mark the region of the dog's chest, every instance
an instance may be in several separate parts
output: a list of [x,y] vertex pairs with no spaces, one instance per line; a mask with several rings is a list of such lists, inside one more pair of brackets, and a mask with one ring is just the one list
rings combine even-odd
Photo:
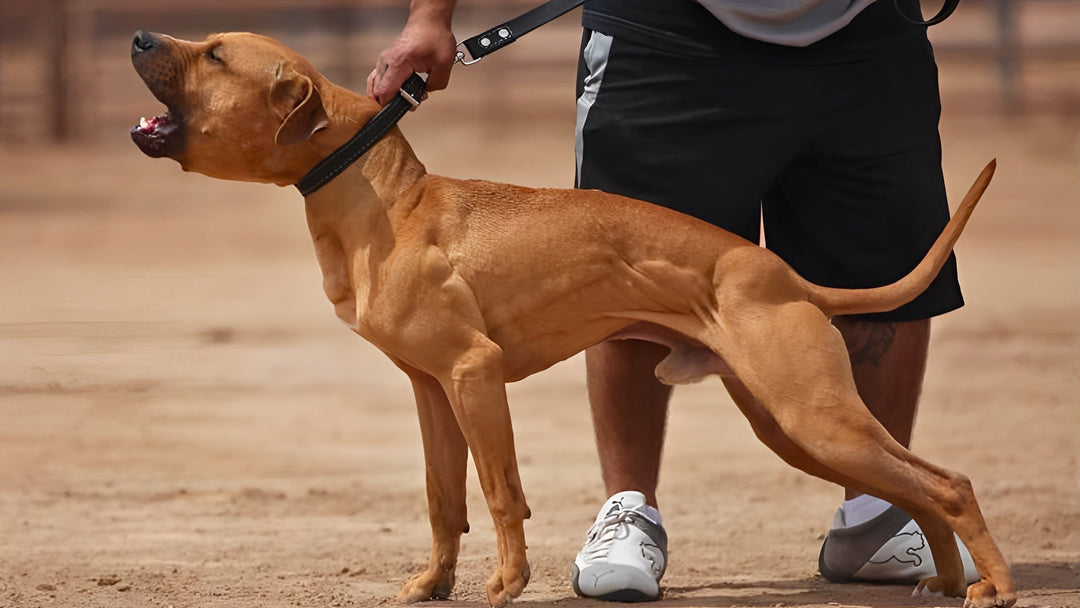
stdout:
[[336,316],[347,326],[354,331],[359,331],[360,321],[357,308],[357,289],[352,276],[350,258],[347,254],[342,240],[332,232],[320,232],[313,230],[312,235],[316,257],[323,276],[323,289],[328,299],[334,306]]

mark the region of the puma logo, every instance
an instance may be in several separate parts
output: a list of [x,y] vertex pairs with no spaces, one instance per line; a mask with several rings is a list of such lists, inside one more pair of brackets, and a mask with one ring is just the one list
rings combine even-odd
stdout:
[[654,575],[659,578],[663,574],[665,567],[663,550],[657,545],[652,543],[642,542],[640,545],[642,557],[650,563],[650,568]]
[[893,560],[903,563],[910,563],[917,567],[922,565],[925,558],[918,553],[927,547],[926,543],[922,533],[918,531],[915,532],[898,534],[890,540],[893,550],[893,554],[886,559],[878,561],[870,560],[870,563],[883,564]]
[[610,569],[597,573],[593,573],[592,575],[594,578],[594,587],[598,585],[601,578],[608,575],[616,572],[616,569]]
[[611,507],[604,516],[610,516],[623,510],[622,497],[616,501],[612,501]]

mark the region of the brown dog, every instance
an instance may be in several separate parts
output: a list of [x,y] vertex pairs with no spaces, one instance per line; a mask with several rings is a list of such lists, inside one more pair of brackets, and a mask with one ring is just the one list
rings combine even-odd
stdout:
[[[771,252],[715,227],[664,208],[595,191],[536,189],[428,175],[396,127],[343,173],[305,199],[308,222],[329,299],[346,325],[384,351],[412,380],[423,436],[433,548],[428,569],[407,582],[399,597],[407,602],[449,596],[462,532],[467,531],[465,493],[467,451],[472,452],[497,535],[499,562],[487,585],[488,601],[498,607],[521,593],[529,577],[522,521],[529,516],[518,473],[504,383],[524,378],[601,341],[632,337],[657,341],[672,348],[656,374],[669,384],[691,382],[718,372],[761,439],[786,462],[813,475],[881,497],[911,513],[928,537],[939,575],[921,582],[915,591],[964,596],[965,584],[954,531],[969,549],[982,579],[967,588],[967,606],[1009,606],[1016,600],[1008,566],[988,532],[968,479],[925,462],[894,441],[869,413],[856,392],[844,343],[829,321],[832,315],[890,311],[922,292],[941,267],[992,175],[993,162],[984,170],[925,259],[907,276],[890,286],[859,290],[827,289],[807,282]],[[380,109],[375,102],[330,83],[297,54],[272,39],[244,33],[214,35],[199,43],[139,32],[132,47],[134,68],[169,112],[132,129],[132,138],[146,154],[175,158],[186,169],[225,179],[292,185],[349,138]]]

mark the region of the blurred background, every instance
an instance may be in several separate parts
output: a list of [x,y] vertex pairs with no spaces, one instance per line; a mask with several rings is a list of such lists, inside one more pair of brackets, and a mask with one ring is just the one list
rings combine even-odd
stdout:
[[[0,0],[0,607],[367,606],[382,604],[425,562],[429,545],[420,446],[408,381],[383,355],[342,327],[324,298],[299,195],[293,188],[225,182],[182,172],[175,162],[144,157],[129,140],[130,127],[162,110],[129,65],[130,39],[138,28],[196,40],[217,31],[248,30],[280,38],[338,83],[360,91],[378,55],[405,23],[407,0]],[[963,0],[954,16],[930,30],[941,71],[943,168],[954,206],[987,161],[998,158],[998,174],[957,247],[967,306],[936,321],[914,450],[973,479],[988,521],[1020,581],[1021,606],[1080,606],[1080,147],[1080,1],[1076,0]],[[829,585],[816,576],[817,549],[841,496],[838,489],[790,469],[759,445],[718,381],[678,389],[670,416],[660,495],[673,551],[664,591],[672,606],[912,605],[905,589]],[[573,184],[574,77],[580,33],[576,11],[469,67],[456,66],[448,90],[435,93],[400,125],[431,173],[540,186]],[[534,516],[527,526],[534,577],[525,595],[540,607],[570,598],[569,565],[603,497],[579,356],[509,388],[522,475]],[[469,477],[472,533],[465,540],[455,601],[483,606],[483,582],[493,565],[494,540],[474,476]],[[534,0],[459,0],[454,32],[462,39],[522,13]],[[924,14],[936,12],[941,0],[923,0]]]
[[[126,51],[132,33],[140,28],[198,40],[210,32],[240,30],[270,34],[301,51],[337,83],[360,90],[377,54],[400,29],[407,15],[407,1],[390,0],[40,0],[31,2],[5,0],[0,7],[0,139],[3,143],[93,141],[108,140],[107,134],[126,124],[144,96],[132,75]],[[944,82],[950,98],[980,111],[1077,113],[1080,102],[1080,7],[1074,0],[964,0],[961,9],[943,24],[930,30],[943,67],[965,66],[962,82]],[[565,94],[536,97],[536,89],[569,87],[578,40],[576,12],[530,35],[530,45],[517,45],[487,59],[483,67],[456,72],[479,72],[490,86],[468,93],[482,103],[464,104],[475,111],[465,115],[489,117],[489,110],[515,104],[524,114],[539,111],[566,112]],[[535,3],[521,0],[460,0],[454,22],[461,39],[527,10]],[[938,9],[941,0],[922,2],[927,16]]]

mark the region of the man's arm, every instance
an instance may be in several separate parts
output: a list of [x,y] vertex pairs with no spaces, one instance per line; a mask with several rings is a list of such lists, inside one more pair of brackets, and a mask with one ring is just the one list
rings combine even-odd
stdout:
[[455,55],[456,42],[451,29],[451,18],[457,0],[411,0],[408,20],[401,33],[379,56],[376,67],[369,75],[367,81],[367,94],[373,97],[381,104],[385,105],[395,96],[406,79],[414,72],[428,74],[427,91],[444,89],[448,83]]

